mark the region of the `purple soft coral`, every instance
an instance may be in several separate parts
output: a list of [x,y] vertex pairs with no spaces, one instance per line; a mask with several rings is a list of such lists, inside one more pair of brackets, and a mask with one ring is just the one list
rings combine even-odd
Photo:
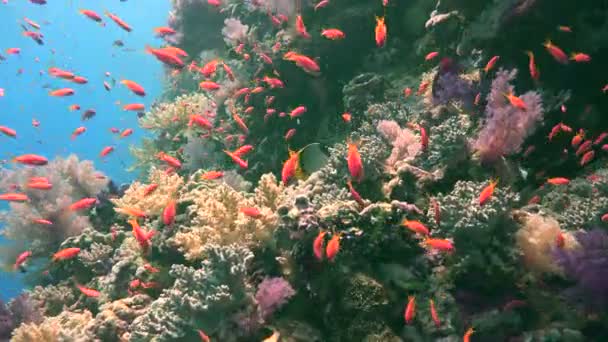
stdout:
[[288,301],[295,293],[295,292],[291,285],[286,280],[281,277],[276,277],[274,278],[266,278],[258,285],[258,289],[255,295],[255,298],[257,302],[260,315],[265,320]]
[[439,74],[433,84],[433,103],[436,105],[445,105],[452,101],[462,101],[465,106],[469,107],[473,104],[474,96],[473,83],[460,77],[456,72],[449,71]]
[[492,84],[491,91],[487,98],[486,115],[483,127],[473,145],[481,160],[485,162],[493,162],[501,157],[518,151],[526,138],[533,132],[538,122],[542,120],[543,112],[542,100],[538,93],[531,91],[519,96],[527,105],[527,110],[518,109],[510,104],[505,95],[514,92],[514,87],[509,83],[516,77],[517,69],[509,71],[501,70],[497,72]]
[[566,276],[576,282],[576,286],[569,290],[567,293],[575,298],[583,299],[587,306],[594,309],[605,308],[608,303],[608,234],[599,228],[588,232],[580,232],[576,233],[576,238],[581,247],[571,250],[555,249],[554,256],[556,262],[563,270]]

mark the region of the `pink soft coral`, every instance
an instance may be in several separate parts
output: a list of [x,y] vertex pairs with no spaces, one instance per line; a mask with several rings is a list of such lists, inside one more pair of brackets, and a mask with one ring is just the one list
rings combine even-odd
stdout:
[[409,129],[400,127],[399,124],[394,121],[388,120],[381,120],[376,127],[378,132],[388,141],[392,144],[393,148],[389,157],[386,161],[387,168],[394,168],[396,163],[403,160],[410,160],[417,156],[421,149],[420,139]]

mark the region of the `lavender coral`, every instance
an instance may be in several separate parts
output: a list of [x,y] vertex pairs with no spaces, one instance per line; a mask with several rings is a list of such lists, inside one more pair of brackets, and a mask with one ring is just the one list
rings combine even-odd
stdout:
[[526,110],[519,109],[510,104],[505,94],[514,93],[514,88],[510,83],[517,76],[517,70],[506,71],[501,69],[497,72],[492,84],[490,93],[487,97],[486,116],[484,120],[484,125],[473,145],[481,160],[485,162],[493,162],[503,156],[518,152],[526,137],[531,134],[542,119],[543,109],[541,97],[537,92],[530,91],[520,96],[527,106]]
[[228,45],[233,46],[237,45],[240,42],[244,42],[247,38],[247,34],[249,29],[249,25],[245,25],[237,18],[228,18],[224,20],[224,28],[222,28],[222,35],[224,36],[224,40]]
[[[6,237],[19,243],[28,245],[34,256],[47,255],[49,251],[55,250],[65,238],[79,234],[87,227],[91,225],[88,217],[74,213],[65,212],[69,205],[76,201],[86,197],[95,197],[108,185],[108,178],[94,168],[93,163],[89,161],[80,161],[74,154],[65,159],[59,157],[45,166],[34,168],[25,168],[14,170],[2,170],[0,177],[0,188],[7,192],[12,184],[18,184],[28,196],[30,200],[24,203],[11,203],[9,211],[0,213],[0,219],[6,224],[4,233]],[[53,186],[52,189],[43,191],[30,188],[26,185],[31,177],[46,177]],[[53,225],[43,226],[32,223],[35,219],[42,219],[50,220]],[[14,261],[11,254],[9,262]]]
[[566,276],[576,282],[576,285],[567,292],[575,298],[583,299],[588,306],[595,309],[605,309],[608,304],[608,234],[603,230],[597,229],[587,232],[578,232],[574,235],[580,247],[574,250],[556,249],[554,253],[555,261],[563,270]]
[[286,303],[295,293],[294,289],[291,286],[283,277],[276,277],[274,278],[266,278],[258,285],[258,289],[255,296],[262,319],[270,316],[278,309]]

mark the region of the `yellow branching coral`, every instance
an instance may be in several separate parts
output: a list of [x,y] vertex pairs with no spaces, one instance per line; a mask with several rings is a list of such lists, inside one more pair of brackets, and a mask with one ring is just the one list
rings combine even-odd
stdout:
[[[143,211],[148,215],[160,215],[169,201],[176,198],[178,191],[183,184],[183,180],[178,174],[167,175],[161,170],[154,168],[150,172],[147,185],[136,181],[129,187],[121,198],[111,200],[116,207],[131,208],[135,208]],[[146,196],[144,196],[144,192],[149,184],[156,184],[159,186],[154,191]]]
[[568,232],[561,232],[558,221],[550,217],[542,216],[544,215],[518,211],[514,213],[515,219],[520,222],[521,228],[517,231],[516,236],[517,244],[521,251],[524,264],[531,270],[540,273],[557,273],[560,271],[558,267],[554,262],[551,251],[556,248],[556,239],[560,232],[564,235],[564,249],[572,249],[577,247],[577,242],[573,235]]
[[[269,240],[278,223],[278,217],[275,212],[278,201],[283,188],[272,174],[262,175],[259,185],[253,195],[235,190],[224,183],[215,181],[201,181],[193,180],[184,188],[188,188],[188,192],[181,195],[179,201],[192,203],[187,209],[189,227],[182,226],[169,243],[180,249],[188,260],[192,260],[202,258],[204,246],[209,243],[227,245],[236,242],[252,247]],[[260,217],[253,218],[246,215],[240,210],[247,207],[256,208],[260,213]],[[192,179],[197,179],[196,173]]]
[[91,312],[86,310],[82,313],[78,313],[69,311],[64,311],[57,316],[51,317],[47,317],[41,324],[23,324],[13,331],[13,335],[11,341],[16,342],[45,342],[68,341],[87,341],[92,339],[86,335],[84,327],[92,320]]

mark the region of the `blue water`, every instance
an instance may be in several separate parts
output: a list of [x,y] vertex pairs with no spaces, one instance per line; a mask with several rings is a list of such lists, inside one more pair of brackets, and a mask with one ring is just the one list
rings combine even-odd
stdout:
[[[0,4],[0,21],[2,25],[0,44],[1,54],[8,59],[0,63],[0,88],[4,88],[5,96],[0,98],[0,124],[15,129],[18,135],[16,140],[0,134],[0,159],[10,159],[14,154],[33,153],[43,155],[50,160],[57,156],[66,156],[74,152],[81,159],[93,160],[97,169],[102,171],[118,184],[132,180],[136,175],[127,171],[126,167],[133,163],[127,146],[137,143],[145,133],[138,125],[135,112],[122,112],[122,103],[143,103],[148,107],[162,90],[162,67],[156,59],[144,52],[145,44],[160,46],[161,40],[154,37],[153,28],[166,25],[170,2],[166,0],[131,0],[124,2],[117,0],[96,1],[50,0],[43,6],[33,4],[26,0],[9,0],[8,4]],[[22,287],[17,274],[0,272],[0,298],[7,299],[17,294]],[[45,45],[39,46],[30,38],[22,35],[23,16],[41,24]],[[88,84],[81,85],[48,76],[46,72],[49,67],[56,67],[73,72],[88,79]],[[132,80],[144,86],[147,95],[143,98],[133,94],[125,87],[118,83],[122,78]],[[76,90],[75,96],[60,98],[49,96],[45,84],[50,85],[51,89],[70,87]],[[106,10],[119,16],[134,29],[128,33],[102,14]],[[105,28],[80,14],[79,9],[91,9],[104,17]],[[134,129],[134,134],[122,140],[110,132],[110,127]],[[92,119],[83,123],[80,119],[81,112],[89,108],[96,109],[97,115]],[[101,149],[107,145],[114,145],[116,150],[103,161],[98,157]],[[69,139],[73,129],[84,125],[88,130],[74,140]],[[117,83],[109,93],[104,89],[103,81],[111,82],[111,78],[104,75],[108,71]],[[12,47],[22,48],[20,55],[6,55],[5,50]],[[67,107],[78,103],[82,109],[77,112],[70,112]],[[125,47],[113,47],[114,40],[123,40]],[[40,121],[39,128],[32,127],[32,117]],[[6,204],[0,204],[0,210],[6,209]],[[24,71],[17,76],[19,68]],[[135,51],[122,51],[127,48]],[[40,75],[41,69],[46,74]]]

